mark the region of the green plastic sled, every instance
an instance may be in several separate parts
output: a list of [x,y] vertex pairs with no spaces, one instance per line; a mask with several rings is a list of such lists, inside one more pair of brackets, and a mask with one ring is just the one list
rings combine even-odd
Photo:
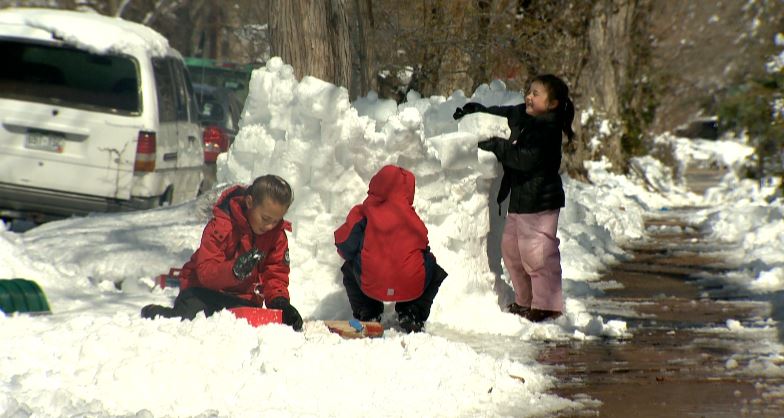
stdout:
[[18,278],[12,279],[0,279],[0,311],[9,314],[16,312],[22,313],[45,312],[49,312],[50,308],[44,293],[37,283],[29,280]]

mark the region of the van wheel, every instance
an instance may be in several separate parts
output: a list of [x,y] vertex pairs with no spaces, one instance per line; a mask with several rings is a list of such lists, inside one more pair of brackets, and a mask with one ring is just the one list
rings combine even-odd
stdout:
[[173,198],[173,187],[169,186],[164,193],[160,196],[159,201],[159,206],[170,206],[172,202]]

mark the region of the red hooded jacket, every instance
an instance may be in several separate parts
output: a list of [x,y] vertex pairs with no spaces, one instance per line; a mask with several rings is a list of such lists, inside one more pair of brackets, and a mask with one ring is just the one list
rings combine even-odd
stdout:
[[[253,301],[261,306],[264,300],[269,301],[277,297],[289,298],[288,288],[290,271],[287,238],[285,230],[291,231],[291,224],[283,219],[278,226],[261,235],[255,235],[252,231],[245,214],[245,187],[235,186],[225,191],[213,208],[213,217],[203,231],[200,246],[184,266],[180,274],[180,285],[181,291],[190,287],[201,287],[220,291]],[[262,252],[262,258],[251,275],[243,280],[238,280],[232,271],[235,260],[254,246]]]
[[345,222],[334,233],[336,246],[341,257],[352,262],[353,269],[363,292],[371,298],[382,301],[406,301],[415,299],[422,295],[426,280],[425,258],[429,253],[426,227],[413,208],[415,188],[415,177],[411,172],[396,166],[389,165],[382,168],[370,181],[368,195],[363,203],[352,208]]

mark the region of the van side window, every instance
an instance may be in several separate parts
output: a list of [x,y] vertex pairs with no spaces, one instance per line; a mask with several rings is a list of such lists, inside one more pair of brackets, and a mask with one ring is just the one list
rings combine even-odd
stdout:
[[[169,61],[175,74],[176,79],[175,88],[177,103],[177,121],[189,122],[189,110],[191,103],[192,91],[190,91],[182,64],[178,61],[170,58]],[[195,118],[195,112],[192,117]]]
[[188,97],[190,121],[198,123],[200,110],[198,101],[196,99],[196,95],[193,86],[192,81],[189,70],[184,66],[180,63],[178,63],[178,66],[181,70],[187,91],[187,97]]
[[167,60],[154,58],[152,61],[158,102],[159,116],[160,122],[173,122],[177,120],[177,106],[175,92],[175,81],[169,64]]

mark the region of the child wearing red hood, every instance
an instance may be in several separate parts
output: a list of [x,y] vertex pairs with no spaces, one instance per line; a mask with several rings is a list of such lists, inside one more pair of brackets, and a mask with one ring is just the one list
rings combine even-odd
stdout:
[[361,321],[378,321],[384,309],[383,302],[394,302],[400,326],[407,332],[418,332],[422,330],[427,319],[437,291],[447,274],[437,263],[428,246],[427,228],[414,210],[415,177],[412,173],[400,167],[387,165],[374,175],[369,184],[368,196],[363,203],[352,207],[345,222],[334,233],[338,253],[345,261],[341,269],[345,286],[354,317]]
[[204,229],[200,246],[180,271],[180,292],[171,308],[158,305],[146,305],[140,313],[144,318],[167,317],[179,317],[192,320],[200,311],[210,316],[219,310],[242,306],[261,307],[265,304],[268,308],[283,310],[283,322],[299,331],[302,326],[302,319],[295,307],[291,305],[288,291],[290,264],[286,230],[291,231],[291,224],[283,218],[292,201],[292,192],[288,183],[278,176],[267,175],[256,178],[250,187],[235,186],[224,191],[213,209],[213,217]]

